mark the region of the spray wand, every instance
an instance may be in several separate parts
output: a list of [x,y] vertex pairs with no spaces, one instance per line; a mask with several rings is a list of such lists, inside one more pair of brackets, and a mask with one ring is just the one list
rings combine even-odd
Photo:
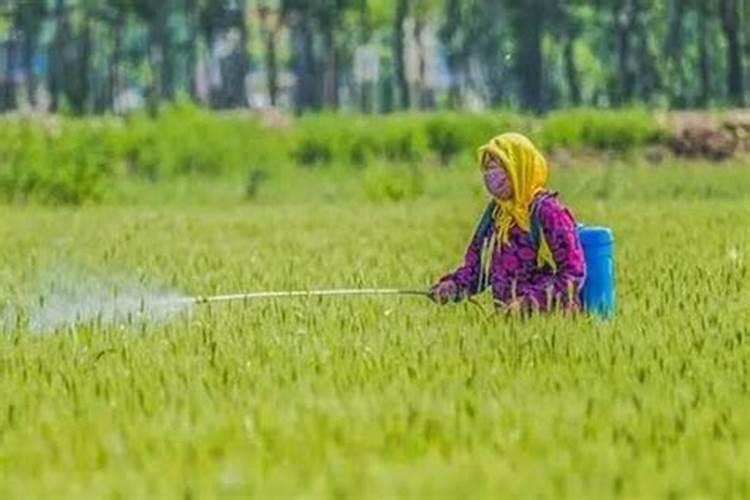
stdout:
[[[210,296],[200,296],[183,299],[180,303],[194,305],[208,305],[217,303],[240,302],[264,299],[289,298],[327,297],[340,296],[405,296],[422,297],[437,302],[431,291],[407,289],[333,289],[331,290],[291,291],[257,292],[238,294]],[[474,298],[469,297],[466,301],[477,308],[486,320],[490,316]]]
[[331,290],[291,291],[257,292],[227,295],[207,296],[192,297],[184,299],[180,302],[199,305],[207,305],[216,303],[237,302],[266,299],[285,298],[298,298],[321,297],[344,296],[417,296],[432,299],[432,295],[429,291],[419,290],[395,289],[337,289]]

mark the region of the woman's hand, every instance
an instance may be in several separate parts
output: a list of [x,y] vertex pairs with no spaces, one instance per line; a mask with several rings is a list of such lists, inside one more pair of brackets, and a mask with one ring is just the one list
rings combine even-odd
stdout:
[[432,287],[431,294],[433,300],[440,305],[444,305],[457,300],[459,295],[459,289],[456,283],[452,280],[445,280]]

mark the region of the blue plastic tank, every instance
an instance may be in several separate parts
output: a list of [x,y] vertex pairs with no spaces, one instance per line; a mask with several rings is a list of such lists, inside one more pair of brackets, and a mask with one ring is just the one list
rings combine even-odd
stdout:
[[591,226],[579,224],[578,231],[585,255],[587,273],[582,293],[582,299],[585,310],[591,313],[607,319],[614,315],[616,307],[616,288],[614,250],[614,235],[609,228],[597,226]]

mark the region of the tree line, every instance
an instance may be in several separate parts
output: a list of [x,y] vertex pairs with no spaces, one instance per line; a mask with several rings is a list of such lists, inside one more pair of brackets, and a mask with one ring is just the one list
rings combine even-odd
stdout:
[[0,110],[5,112],[27,107],[80,114],[103,113],[143,106],[155,111],[160,104],[185,97],[218,109],[276,106],[301,111],[356,109],[368,112],[444,108],[452,109],[505,107],[536,111],[575,106],[615,107],[633,104],[677,108],[744,105],[747,95],[748,25],[743,20],[750,11],[750,2],[735,0],[0,0]]

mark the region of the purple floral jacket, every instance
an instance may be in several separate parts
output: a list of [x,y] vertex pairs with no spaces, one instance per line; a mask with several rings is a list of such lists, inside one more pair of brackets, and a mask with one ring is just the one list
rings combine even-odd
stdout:
[[[542,193],[533,202],[539,223],[557,265],[557,270],[546,264],[540,268],[537,263],[537,247],[531,234],[515,226],[511,230],[509,243],[504,245],[498,244],[491,258],[489,279],[497,306],[508,306],[517,301],[523,311],[549,311],[558,309],[578,311],[581,307],[580,293],[585,277],[585,259],[578,236],[575,218],[553,193]],[[463,296],[470,296],[483,292],[481,252],[484,241],[495,232],[494,224],[490,224],[483,234],[476,234],[466,251],[463,265],[454,272],[442,277],[440,281],[453,280]]]

